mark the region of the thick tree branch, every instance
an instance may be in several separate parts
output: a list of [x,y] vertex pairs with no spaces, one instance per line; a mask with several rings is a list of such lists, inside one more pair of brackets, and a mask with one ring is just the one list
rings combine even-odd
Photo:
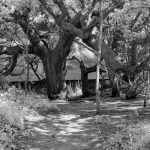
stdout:
[[40,40],[40,38],[38,34],[34,31],[27,21],[23,19],[23,18],[20,14],[20,13],[16,11],[12,14],[10,15],[13,16],[16,21],[22,28],[25,34],[27,33],[27,35],[29,38],[29,39],[33,45],[35,45],[39,44]]
[[[0,55],[10,55],[12,60],[11,61],[8,65],[6,65],[1,71],[0,69],[0,73],[4,73],[2,74],[6,76],[10,74],[11,74],[12,70],[13,71],[17,64],[17,60],[19,55],[22,54],[23,54],[24,50],[23,47],[19,46],[9,47],[5,45],[0,45]],[[28,49],[29,54],[34,54],[34,50],[32,45],[30,45],[29,44]]]
[[56,17],[52,10],[45,1],[46,0],[38,0],[41,4],[44,9],[55,19],[56,19]]
[[58,6],[62,13],[61,19],[62,18],[63,19],[67,17],[68,15],[69,17],[69,14],[67,10],[63,1],[64,0],[53,0],[54,3]]
[[11,62],[5,67],[1,70],[0,69],[0,73],[1,73],[5,76],[9,75],[9,73],[10,75],[12,71],[13,71],[17,64],[17,61],[18,55],[16,54],[11,57],[12,61],[12,64]]
[[[32,27],[26,19],[23,18],[25,17],[22,17],[18,11],[15,11],[12,15],[11,13],[12,18],[13,16],[14,18],[19,25],[20,25],[24,32],[27,36],[31,43],[33,47],[34,53],[38,55],[39,57],[44,55],[45,52],[46,54],[48,50],[47,48],[47,44],[46,46],[45,41],[43,41],[40,37],[40,35],[37,30],[32,28]],[[42,52],[41,50],[42,48]]]
[[[101,55],[102,59],[104,59],[106,64],[108,65],[106,66],[109,66],[111,70],[115,73],[116,73],[116,70],[122,68],[124,68],[124,64],[121,63],[117,61],[113,52],[111,48],[103,42],[102,45],[102,50]],[[97,46],[96,35],[94,38],[94,36],[88,39],[83,40],[84,43],[87,44],[87,45],[95,50],[95,55],[97,52]]]
[[[7,55],[14,55],[23,54],[24,48],[20,46],[9,47],[9,46],[4,45],[0,45],[0,55],[6,54]],[[30,45],[28,46],[29,52],[29,54],[34,54],[34,50],[32,45]]]
[[22,54],[23,52],[23,48],[19,47],[21,46],[8,47],[1,45],[0,48],[0,55],[6,54],[7,55],[13,55]]
[[66,22],[62,22],[62,28],[67,31],[70,32],[70,33],[75,35],[82,39],[87,39],[89,37],[89,33],[83,33],[83,31],[81,29],[77,28],[70,23]]
[[[117,7],[125,5],[124,4],[124,3],[120,1],[119,2],[115,2],[113,6],[112,4],[112,7],[107,9],[103,12],[103,20],[107,18],[110,13],[114,11]],[[97,18],[93,19],[93,21],[86,27],[85,31],[89,31],[93,29],[95,26],[99,24],[99,20],[101,19],[98,18]]]
[[71,47],[74,40],[75,36],[74,34],[70,34],[67,32],[62,32],[57,45],[53,51],[55,51],[56,54],[57,52],[60,57],[60,61],[64,62],[64,61],[68,56],[71,50]]

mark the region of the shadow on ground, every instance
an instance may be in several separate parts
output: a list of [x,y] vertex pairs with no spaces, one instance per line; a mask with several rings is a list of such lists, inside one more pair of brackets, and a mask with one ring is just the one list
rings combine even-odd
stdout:
[[141,121],[145,119],[149,119],[149,111],[142,108],[143,101],[139,99],[135,101],[125,101],[121,99],[117,98],[104,98],[101,103],[102,112],[101,110],[102,115],[100,116],[95,115],[95,111],[96,105],[95,101],[88,101],[87,99],[83,101],[75,101],[60,103],[58,103],[61,111],[60,114],[54,115],[55,114],[50,114],[38,119],[32,120],[27,120],[27,124],[29,128],[32,133],[31,139],[21,142],[22,149],[29,150],[100,150],[101,144],[111,135],[115,133],[123,127],[124,127],[128,124],[135,122]]

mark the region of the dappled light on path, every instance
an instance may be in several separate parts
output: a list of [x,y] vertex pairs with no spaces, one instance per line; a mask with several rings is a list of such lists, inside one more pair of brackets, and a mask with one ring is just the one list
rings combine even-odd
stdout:
[[131,102],[127,101],[123,101],[118,99],[113,99],[109,98],[105,99],[101,102],[101,111],[102,115],[100,116],[95,114],[96,110],[96,103],[93,101],[87,101],[89,100],[84,101],[76,102],[78,101],[71,102],[59,103],[58,105],[60,109],[60,114],[48,114],[43,117],[38,116],[37,118],[27,118],[28,122],[27,122],[29,129],[32,133],[31,139],[24,142],[25,147],[26,145],[26,150],[100,150],[102,143],[109,137],[117,131],[132,121],[133,117],[140,115],[140,110],[142,110],[142,104],[141,106],[142,101],[136,101]]

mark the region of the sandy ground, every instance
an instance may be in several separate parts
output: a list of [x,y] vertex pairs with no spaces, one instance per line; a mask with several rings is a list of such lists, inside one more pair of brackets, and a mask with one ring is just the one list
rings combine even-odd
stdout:
[[26,140],[23,142],[21,142],[22,148],[19,149],[30,150],[101,150],[102,143],[106,140],[113,134],[120,130],[120,129],[128,124],[135,122],[138,120],[148,119],[149,110],[145,110],[142,106],[143,100],[139,99],[135,101],[126,101],[120,98],[115,99],[111,98],[103,98],[101,104],[102,112],[101,117],[95,114],[96,105],[95,101],[91,101],[87,99],[84,99],[70,102],[66,102],[60,101],[56,102],[60,108],[60,114],[49,114],[42,117],[37,118],[33,119],[28,119],[27,124],[32,134],[31,139]]

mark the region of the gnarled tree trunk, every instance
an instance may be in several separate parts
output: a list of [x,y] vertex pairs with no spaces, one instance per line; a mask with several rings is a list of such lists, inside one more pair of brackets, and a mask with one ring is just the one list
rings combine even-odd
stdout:
[[66,59],[71,49],[72,41],[73,43],[74,38],[72,35],[64,34],[63,33],[55,49],[53,50],[47,50],[42,57],[40,57],[42,60],[43,65],[45,72],[46,77],[47,85],[48,98],[51,99],[56,98],[60,93],[63,89],[64,88],[65,76],[65,72],[64,67]]
[[112,83],[112,97],[116,97],[120,96],[120,90],[119,83],[119,79],[116,75]]
[[41,58],[43,63],[43,65],[45,72],[47,84],[47,88],[48,98],[51,99],[56,98],[59,93],[60,93],[63,88],[64,79],[63,70],[63,61],[59,60],[59,55],[53,51],[49,52],[46,57],[45,55],[44,58]]
[[82,91],[83,97],[85,97],[89,95],[90,94],[88,88],[88,73],[86,67],[85,67],[83,62],[81,61],[80,65],[81,73],[81,77],[82,87]]

